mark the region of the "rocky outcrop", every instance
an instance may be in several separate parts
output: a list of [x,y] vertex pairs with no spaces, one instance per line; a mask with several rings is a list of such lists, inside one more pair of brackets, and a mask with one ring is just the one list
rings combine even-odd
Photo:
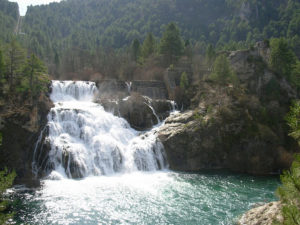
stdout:
[[237,224],[240,225],[272,225],[275,220],[280,223],[284,222],[283,221],[283,217],[281,213],[281,210],[282,206],[280,202],[271,202],[255,208],[251,209],[240,218]]
[[0,159],[0,167],[6,167],[17,170],[17,182],[27,183],[31,181],[32,177],[32,162],[34,147],[42,129],[44,128],[47,122],[47,115],[53,103],[50,101],[49,97],[42,93],[38,99],[32,99],[27,96],[20,97],[9,100],[6,100],[6,104],[1,106],[0,113],[2,124],[0,129],[3,135],[3,142],[0,151],[1,158]]
[[204,169],[229,169],[233,171],[255,174],[263,174],[278,173],[283,169],[290,167],[294,152],[299,152],[299,147],[288,135],[288,128],[284,119],[292,100],[297,98],[297,93],[285,79],[271,70],[268,65],[270,54],[267,42],[260,42],[252,49],[240,51],[227,52],[230,63],[239,80],[239,84],[221,84],[208,80],[203,80],[193,87],[194,96],[191,100],[191,111],[169,117],[159,132],[159,137],[164,145],[171,169],[182,171],[198,171]]
[[170,111],[173,109],[172,102],[168,100],[164,100],[160,99],[160,100],[151,99],[136,93],[131,93],[133,94],[122,99],[118,99],[100,98],[95,101],[102,105],[106,111],[112,112],[114,115],[119,116],[127,120],[131,127],[135,129],[140,131],[150,129],[160,121],[164,120],[165,118],[169,116]]
[[[198,92],[192,102],[196,109],[169,117],[159,132],[159,137],[165,148],[169,164],[171,169],[179,171],[198,171],[204,169],[229,169],[233,171],[255,174],[263,174],[278,173],[284,168],[288,168],[292,161],[293,151],[299,151],[297,145],[287,135],[288,131],[284,119],[283,119],[289,109],[288,100],[283,101],[279,101],[275,98],[271,101],[265,101],[265,99],[245,91],[245,87],[242,85],[235,87],[231,85],[225,86],[221,86],[208,81],[199,83]],[[287,93],[285,89],[279,89],[282,94]]]

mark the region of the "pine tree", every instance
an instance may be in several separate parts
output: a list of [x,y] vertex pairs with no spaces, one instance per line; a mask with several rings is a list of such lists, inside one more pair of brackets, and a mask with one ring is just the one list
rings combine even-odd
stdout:
[[10,87],[12,87],[14,79],[18,74],[21,70],[25,60],[25,52],[21,47],[19,43],[15,40],[12,40],[7,47],[7,63],[6,63],[8,70],[8,76]]
[[214,62],[216,55],[215,50],[212,44],[209,44],[206,50],[206,63],[209,69],[210,70],[211,70],[213,62]]
[[132,52],[133,58],[136,62],[137,61],[139,57],[141,52],[141,48],[140,43],[138,39],[135,39],[132,44]]
[[3,77],[4,77],[5,69],[4,57],[2,52],[0,48],[0,83]]
[[34,78],[46,72],[46,68],[41,60],[34,54],[33,53],[30,57],[29,59],[28,57],[27,63],[24,70],[24,74],[29,77],[29,84],[31,89],[33,89],[33,84]]
[[187,74],[188,73],[184,72],[181,74],[180,81],[180,88],[185,91],[187,88],[189,84]]
[[272,39],[270,44],[271,48],[271,52],[270,63],[273,70],[283,76],[290,80],[290,76],[293,68],[294,63],[295,65],[296,59],[295,55],[293,52],[290,48],[288,43],[286,39],[282,38],[278,39]]
[[297,61],[297,62],[294,67],[291,74],[291,82],[294,84],[298,91],[300,91],[300,61]]
[[60,58],[56,50],[55,52],[54,61],[56,69],[57,71],[59,69],[60,63]]
[[155,51],[155,39],[152,33],[148,33],[147,37],[146,38],[143,43],[142,48],[142,54],[144,58],[146,58],[153,54]]
[[160,53],[165,56],[167,60],[170,64],[180,56],[183,54],[184,47],[182,38],[181,38],[179,29],[176,25],[175,23],[171,23],[169,24],[168,24],[166,29],[163,34],[160,44]]
[[230,66],[229,62],[226,56],[222,54],[217,57],[213,65],[213,70],[209,78],[219,83],[224,84],[227,82],[229,82],[235,84],[238,82],[238,79],[236,75],[232,70]]

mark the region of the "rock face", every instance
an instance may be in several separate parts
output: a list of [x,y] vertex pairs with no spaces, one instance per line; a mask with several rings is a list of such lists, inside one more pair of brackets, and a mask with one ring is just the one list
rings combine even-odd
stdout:
[[[177,114],[170,117],[166,120],[165,125],[159,130],[159,137],[165,148],[170,168],[174,170],[185,171],[198,171],[204,169],[229,169],[233,171],[255,174],[261,174],[278,173],[281,169],[289,167],[292,161],[292,153],[286,150],[288,146],[292,146],[292,142],[286,135],[284,122],[272,125],[273,121],[268,119],[272,116],[278,120],[277,115],[272,115],[265,112],[265,109],[257,98],[239,93],[241,90],[228,87],[217,89],[208,84],[203,84],[201,88],[203,99],[195,110]],[[283,109],[275,105],[279,111]]]
[[116,99],[112,100],[112,99],[101,98],[97,100],[105,109],[105,110],[113,113],[114,115],[122,117],[127,120],[131,127],[135,129],[140,131],[150,129],[154,125],[158,124],[158,122],[164,120],[168,116],[170,111],[172,111],[172,106],[171,101],[165,100],[153,100],[135,93],[122,99]]
[[283,218],[281,214],[281,207],[282,207],[280,202],[273,202],[266,204],[256,208],[254,208],[250,210],[241,217],[238,222],[238,225],[272,225],[274,221],[275,220],[281,223],[283,222]]
[[47,122],[47,115],[52,105],[52,103],[47,95],[42,94],[38,99],[30,100],[25,96],[20,99],[16,99],[12,102],[6,102],[6,105],[2,106],[0,111],[0,115],[2,122],[0,129],[3,135],[3,142],[0,151],[1,158],[0,159],[0,167],[6,166],[9,168],[15,169],[17,173],[17,181],[24,182],[31,180],[32,176],[32,165],[31,165],[34,147],[42,129],[44,128]]
[[228,54],[232,67],[235,71],[240,81],[240,85],[219,85],[208,80],[200,82],[196,88],[194,97],[191,101],[193,110],[178,114],[168,118],[165,124],[159,131],[159,137],[164,145],[171,169],[181,171],[198,171],[204,169],[229,169],[233,171],[255,174],[263,174],[278,173],[283,169],[290,168],[294,152],[299,152],[299,147],[288,135],[288,128],[284,119],[292,100],[297,98],[297,94],[284,78],[281,78],[267,68],[268,49],[262,44],[253,50],[232,52]]
[[140,131],[149,129],[160,121],[165,119],[173,108],[172,102],[168,100],[168,93],[164,82],[158,81],[135,81],[129,82],[110,80],[97,82],[99,93],[95,101],[101,104],[105,110],[113,113],[114,115],[122,117],[128,121],[132,128]]

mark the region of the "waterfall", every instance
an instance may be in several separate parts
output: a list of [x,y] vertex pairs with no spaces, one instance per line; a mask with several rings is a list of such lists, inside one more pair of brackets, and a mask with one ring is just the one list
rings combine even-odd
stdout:
[[172,109],[172,112],[176,111],[177,105],[175,101],[170,101]]
[[119,172],[130,172],[139,170],[150,171],[161,169],[166,167],[166,163],[163,146],[156,137],[154,130],[145,133],[141,133],[131,128],[127,121],[110,113],[106,112],[102,106],[93,102],[94,96],[98,91],[94,82],[72,81],[53,81],[51,99],[54,103],[55,107],[51,109],[48,115],[48,135],[46,139],[50,145],[49,153],[46,158],[44,150],[37,148],[35,150],[33,163],[35,171],[46,170],[45,174],[50,174],[50,178],[57,178],[61,177],[76,178],[112,174]]
[[158,124],[162,123],[161,122],[158,116],[155,111],[155,110],[152,105],[152,99],[146,96],[143,96],[146,101],[145,103],[151,110],[153,114],[156,118]]
[[128,91],[129,95],[131,92],[132,82],[125,82],[127,86]]

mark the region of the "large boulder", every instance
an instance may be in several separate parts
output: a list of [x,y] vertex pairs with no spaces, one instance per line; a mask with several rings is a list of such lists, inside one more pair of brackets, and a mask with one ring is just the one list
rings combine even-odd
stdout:
[[134,129],[141,130],[150,129],[151,127],[159,122],[159,120],[152,106],[151,107],[151,102],[149,102],[143,97],[139,95],[134,95],[129,97],[125,100],[119,102],[119,108],[120,116],[126,119],[129,123]]

